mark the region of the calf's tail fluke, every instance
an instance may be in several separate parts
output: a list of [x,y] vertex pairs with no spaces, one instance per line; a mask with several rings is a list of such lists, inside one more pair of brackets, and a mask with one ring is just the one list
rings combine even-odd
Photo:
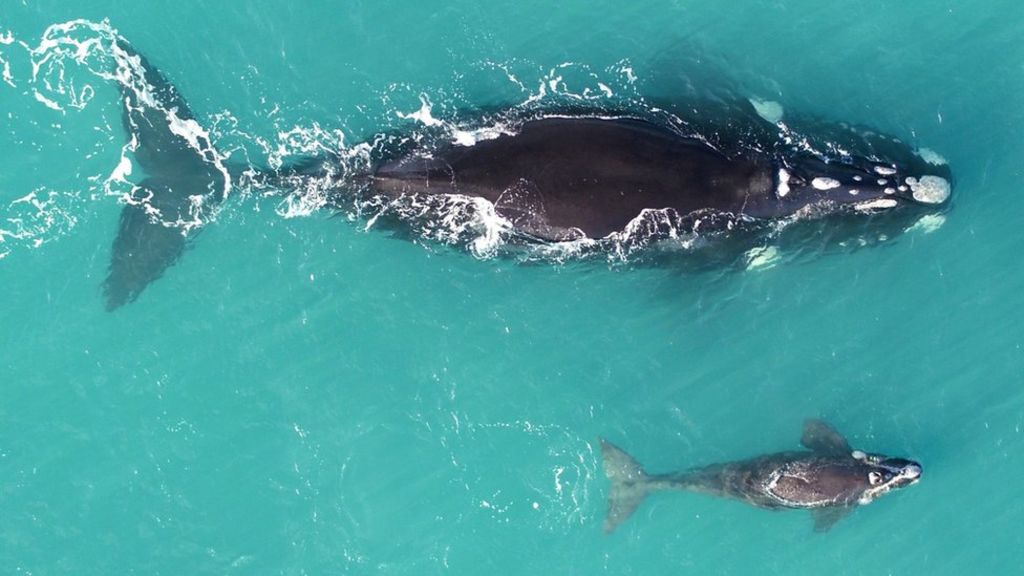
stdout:
[[629,517],[652,490],[653,486],[650,478],[637,461],[624,451],[606,440],[601,439],[600,443],[605,473],[611,484],[608,500],[608,512],[603,526],[606,533],[610,533],[621,523]]
[[[111,49],[114,63],[113,79],[119,84],[123,123],[128,142],[119,172],[122,178],[132,176],[132,191],[125,196],[118,232],[113,244],[108,276],[103,284],[107,310],[112,310],[132,301],[182,255],[189,239],[210,220],[230,189],[231,179],[221,156],[213,146],[208,133],[198,122],[177,89],[154,67],[122,38],[117,37]],[[141,169],[142,175],[133,176],[133,165]]]

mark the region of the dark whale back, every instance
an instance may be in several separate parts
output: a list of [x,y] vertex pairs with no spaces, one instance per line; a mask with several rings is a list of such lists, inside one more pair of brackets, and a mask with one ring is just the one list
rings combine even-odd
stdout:
[[453,145],[429,155],[412,156],[382,165],[375,174],[375,189],[390,195],[455,193],[482,197],[494,203],[499,214],[513,219],[526,212],[537,218],[525,224],[529,232],[549,240],[562,239],[569,229],[577,229],[594,239],[622,230],[644,210],[670,208],[682,215],[704,209],[739,213],[749,195],[766,195],[773,189],[772,168],[765,159],[743,155],[732,159],[702,141],[644,121],[629,118],[559,117],[528,121],[519,132],[467,146]]

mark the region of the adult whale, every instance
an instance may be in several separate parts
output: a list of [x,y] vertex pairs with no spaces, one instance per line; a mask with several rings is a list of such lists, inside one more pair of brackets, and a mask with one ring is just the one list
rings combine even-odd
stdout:
[[[669,234],[739,236],[743,229],[778,220],[829,214],[869,215],[923,206],[933,208],[946,204],[952,186],[948,166],[929,163],[905,145],[885,138],[879,147],[868,143],[860,153],[841,152],[832,157],[790,142],[792,135],[765,121],[755,128],[775,141],[718,138],[717,128],[670,122],[632,110],[617,114],[580,110],[561,111],[539,110],[519,119],[508,117],[500,135],[468,144],[460,140],[434,140],[432,144],[381,149],[364,175],[331,183],[338,169],[338,158],[315,158],[273,171],[226,164],[175,87],[119,36],[111,45],[122,95],[124,125],[135,157],[146,176],[137,182],[124,207],[104,288],[108,310],[130,302],[174,263],[241,175],[268,186],[304,188],[309,181],[332,189],[332,204],[342,206],[358,193],[388,200],[426,198],[472,198],[487,202],[515,233],[517,242],[550,243],[620,236],[654,219],[667,224]],[[423,217],[443,217],[444,204],[418,213]]]
[[543,117],[523,123],[516,132],[467,146],[450,144],[438,150],[411,154],[378,166],[374,174],[373,189],[389,195],[422,194],[458,194],[481,197],[494,204],[498,214],[511,220],[517,228],[545,241],[563,241],[580,237],[599,238],[622,231],[645,210],[671,210],[675,218],[695,228],[705,222],[732,225],[740,221],[782,218],[814,206],[833,211],[873,211],[894,208],[901,203],[940,205],[950,197],[948,173],[921,160],[909,166],[852,157],[843,162],[827,162],[812,154],[774,157],[756,149],[719,150],[698,137],[682,135],[669,127],[630,117],[573,116]]
[[629,455],[609,442],[601,440],[604,469],[611,483],[608,514],[604,524],[605,531],[609,533],[630,516],[649,494],[659,491],[692,491],[740,500],[754,506],[769,509],[808,509],[812,513],[815,531],[824,532],[859,505],[864,505],[893,490],[911,485],[919,481],[922,471],[921,464],[907,459],[889,457],[852,449],[845,438],[822,420],[809,420],[805,423],[801,442],[807,450],[775,453],[735,462],[715,464],[687,472],[650,475]]

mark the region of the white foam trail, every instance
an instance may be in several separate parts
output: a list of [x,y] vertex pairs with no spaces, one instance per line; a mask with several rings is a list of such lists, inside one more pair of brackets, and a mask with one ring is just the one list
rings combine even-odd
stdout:
[[434,195],[408,195],[393,199],[376,198],[376,204],[366,207],[369,213],[366,229],[373,227],[381,216],[390,213],[406,223],[422,238],[444,244],[463,246],[474,256],[481,259],[488,259],[497,255],[506,243],[506,237],[513,232],[513,224],[497,213],[493,204],[485,199],[455,194],[438,194]]
[[46,106],[47,108],[64,113],[64,109],[58,104],[52,100],[43,95],[37,91],[33,91],[34,98],[39,102]]
[[17,87],[13,80],[14,80],[13,75],[11,71],[10,64],[8,61],[4,59],[2,54],[0,54],[0,65],[2,65],[2,78],[4,82],[8,85],[13,88]]
[[441,126],[443,123],[432,116],[432,104],[426,96],[421,94],[420,97],[421,105],[420,109],[412,113],[404,114],[401,112],[396,112],[398,118],[415,120],[429,127],[437,126]]
[[104,189],[107,195],[120,195],[120,193],[113,192],[113,184],[129,184],[127,177],[131,175],[133,168],[129,153],[134,152],[137,147],[137,137],[133,134],[129,142],[122,146],[120,158],[118,164],[110,173],[103,183]]
[[413,120],[427,127],[443,127],[453,143],[462,146],[472,146],[481,141],[495,139],[503,135],[515,133],[508,124],[499,122],[489,126],[470,128],[460,126],[454,123],[435,118],[432,113],[433,104],[426,94],[420,94],[419,98],[421,103],[420,109],[411,113],[395,112],[396,116],[403,119]]
[[[70,198],[75,199],[72,194],[58,192],[39,188],[11,202],[7,205],[10,210],[4,219],[4,227],[0,229],[0,243],[6,243],[14,239],[20,245],[31,249],[35,249],[67,232],[77,224],[77,218],[74,214],[73,206],[67,206],[66,201]],[[4,254],[10,254],[10,249],[4,248]]]
[[630,84],[635,84],[639,78],[636,75],[634,70],[628,61],[622,61],[618,69],[619,72],[624,75],[627,80]]

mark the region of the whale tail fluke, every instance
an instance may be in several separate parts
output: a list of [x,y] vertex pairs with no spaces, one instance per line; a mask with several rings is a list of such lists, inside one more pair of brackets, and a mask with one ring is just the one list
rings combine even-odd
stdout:
[[[135,300],[147,285],[161,276],[166,268],[173,264],[180,256],[186,247],[187,235],[177,228],[165,225],[147,210],[147,204],[130,202],[122,208],[118,233],[113,244],[108,274],[102,285],[106,303],[106,310],[112,311]],[[168,185],[148,177],[136,186],[136,193],[155,197],[167,191]]]
[[[123,124],[129,141],[124,150],[132,152],[134,162],[144,173],[125,197],[117,235],[113,243],[108,275],[103,284],[107,310],[112,310],[132,301],[181,256],[189,240],[207,223],[226,196],[230,187],[230,176],[207,133],[197,122],[187,104],[178,91],[165,77],[123,39],[118,38],[111,48],[116,67],[114,76],[120,86]],[[123,175],[131,175],[130,165]]]
[[630,516],[653,489],[651,479],[636,460],[624,451],[606,440],[600,438],[600,443],[605,473],[611,483],[608,500],[608,512],[603,525],[605,533],[611,533],[616,527]]

